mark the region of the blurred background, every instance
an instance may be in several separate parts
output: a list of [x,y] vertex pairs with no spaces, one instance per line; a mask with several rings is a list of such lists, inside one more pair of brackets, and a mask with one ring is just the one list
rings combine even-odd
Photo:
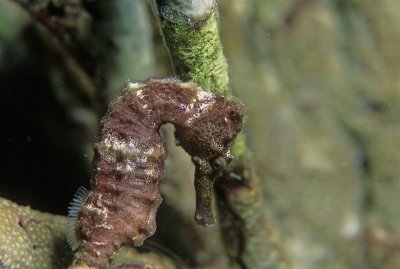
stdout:
[[[293,268],[381,268],[400,268],[400,262],[400,15],[400,2],[396,0],[249,0],[219,0],[221,37],[230,72],[230,85],[235,95],[246,104],[245,135],[252,151],[257,172],[262,179],[263,209],[279,235],[282,250]],[[42,211],[65,215],[71,198],[80,185],[88,187],[93,144],[100,119],[110,102],[127,80],[136,81],[152,76],[165,76],[173,74],[168,53],[164,46],[155,17],[148,3],[142,1],[16,0],[0,0],[0,105],[1,129],[0,196]],[[188,156],[174,148],[167,162],[166,179],[161,187],[165,201],[158,216],[158,228],[155,240],[165,245],[192,267],[207,268],[228,268],[216,227],[206,231],[193,223],[194,203],[192,181],[193,172]]]

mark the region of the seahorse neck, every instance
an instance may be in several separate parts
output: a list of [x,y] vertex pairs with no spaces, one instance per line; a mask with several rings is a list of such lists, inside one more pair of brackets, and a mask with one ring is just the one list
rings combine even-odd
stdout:
[[152,80],[151,83],[147,83],[144,87],[140,84],[131,84],[130,89],[130,93],[138,100],[135,100],[136,106],[141,107],[140,111],[143,115],[143,119],[149,119],[147,120],[143,120],[158,129],[163,123],[171,123],[178,126],[184,125],[190,123],[190,117],[196,117],[206,105],[205,104],[212,96],[212,94],[198,89],[200,88],[193,83],[180,83],[178,87],[176,81],[172,80]]

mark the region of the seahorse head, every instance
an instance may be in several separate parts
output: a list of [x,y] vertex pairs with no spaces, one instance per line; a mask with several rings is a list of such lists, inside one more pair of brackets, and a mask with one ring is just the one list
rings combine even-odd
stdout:
[[195,173],[196,203],[196,211],[195,220],[200,224],[204,226],[209,226],[215,223],[211,208],[212,206],[212,188],[214,180],[217,178],[223,168],[233,159],[230,150],[236,136],[242,128],[243,124],[243,105],[238,101],[232,100],[228,100],[220,96],[215,96],[205,109],[195,117],[189,121],[188,125],[176,127],[176,136],[179,141],[181,146],[192,156],[192,160],[196,168]]
[[206,104],[207,108],[205,109],[195,117],[191,118],[188,124],[182,127],[176,128],[176,135],[181,145],[195,160],[205,160],[209,162],[210,168],[218,166],[218,162],[213,164],[213,159],[222,158],[228,163],[232,158],[230,151],[231,146],[236,136],[242,128],[243,122],[243,105],[238,101],[225,99],[220,96],[216,96],[210,103]]

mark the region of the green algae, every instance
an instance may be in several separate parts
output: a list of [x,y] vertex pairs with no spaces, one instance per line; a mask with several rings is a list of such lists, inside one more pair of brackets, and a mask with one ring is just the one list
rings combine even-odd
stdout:
[[188,9],[180,4],[168,4],[158,5],[158,11],[162,30],[166,45],[169,49],[175,72],[184,80],[192,80],[204,88],[212,92],[226,95],[228,91],[228,82],[227,63],[223,53],[222,45],[219,36],[219,29],[218,14],[216,4],[212,3],[203,10],[201,14],[194,16],[189,12],[196,8],[191,6]]

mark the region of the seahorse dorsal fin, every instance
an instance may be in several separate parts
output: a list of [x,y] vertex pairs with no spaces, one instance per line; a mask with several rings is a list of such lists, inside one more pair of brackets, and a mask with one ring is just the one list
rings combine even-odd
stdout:
[[68,213],[69,225],[67,233],[67,240],[70,246],[73,250],[75,250],[79,248],[80,244],[76,238],[75,230],[75,226],[78,212],[79,212],[82,204],[88,195],[88,191],[85,187],[81,186],[80,186],[74,195],[69,207],[68,208]]

